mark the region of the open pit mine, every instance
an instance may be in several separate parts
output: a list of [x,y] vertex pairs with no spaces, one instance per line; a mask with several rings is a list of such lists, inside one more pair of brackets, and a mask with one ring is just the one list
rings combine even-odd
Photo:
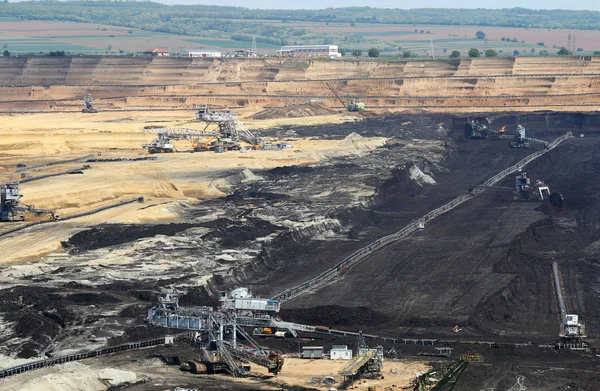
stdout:
[[600,57],[540,57],[378,62],[265,58],[239,59],[80,57],[0,57],[0,331],[0,390],[342,390],[417,391],[598,390],[600,311]]

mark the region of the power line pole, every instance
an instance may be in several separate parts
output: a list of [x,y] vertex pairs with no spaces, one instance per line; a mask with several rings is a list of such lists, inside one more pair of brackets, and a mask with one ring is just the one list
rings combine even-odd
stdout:
[[434,49],[433,40],[430,40],[429,56],[431,59],[435,59]]

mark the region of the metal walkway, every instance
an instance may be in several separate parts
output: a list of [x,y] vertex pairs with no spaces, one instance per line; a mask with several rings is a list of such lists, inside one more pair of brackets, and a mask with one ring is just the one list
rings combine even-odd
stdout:
[[31,227],[40,225],[45,224],[55,223],[90,215],[114,208],[137,202],[142,202],[144,198],[140,196],[132,199],[118,202],[103,206],[89,211],[63,217],[53,220],[43,220],[19,226],[9,230],[0,233],[0,237],[8,235]]
[[[138,342],[127,343],[119,346],[85,352],[53,357],[45,360],[35,361],[20,365],[4,369],[0,369],[0,378],[2,378],[36,369],[57,365],[58,364],[90,358],[103,356],[109,354],[123,351],[139,349],[148,347],[161,345],[165,344],[165,338],[163,338]],[[186,335],[192,333],[184,333]]]
[[287,302],[309,291],[313,292],[331,282],[336,278],[344,274],[367,258],[376,251],[380,250],[398,241],[407,237],[439,216],[453,209],[481,193],[485,191],[485,187],[493,186],[509,175],[519,171],[532,161],[557,147],[564,141],[571,137],[571,133],[567,133],[548,144],[546,148],[537,151],[526,157],[514,165],[500,172],[481,184],[481,188],[476,188],[469,194],[462,195],[440,207],[433,210],[422,217],[414,221],[395,233],[383,237],[360,249],[345,258],[335,266],[323,272],[319,275],[294,287],[289,288],[273,297],[283,303]]

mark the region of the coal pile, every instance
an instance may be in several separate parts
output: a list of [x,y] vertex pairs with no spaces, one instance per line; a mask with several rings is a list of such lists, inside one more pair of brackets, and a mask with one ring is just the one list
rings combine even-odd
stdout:
[[62,242],[63,248],[72,253],[76,253],[131,242],[141,238],[150,237],[160,235],[173,236],[194,226],[193,224],[186,223],[172,224],[132,225],[118,224],[104,225],[80,232],[72,236],[68,241]]

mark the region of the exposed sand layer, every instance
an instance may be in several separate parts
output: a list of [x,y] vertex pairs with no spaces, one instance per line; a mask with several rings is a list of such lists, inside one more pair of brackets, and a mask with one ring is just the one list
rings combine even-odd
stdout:
[[[182,207],[208,199],[222,197],[236,188],[230,177],[246,171],[246,177],[254,176],[254,172],[283,166],[312,164],[336,157],[361,155],[384,144],[386,138],[363,138],[359,136],[340,140],[283,139],[294,146],[285,150],[230,151],[220,155],[211,152],[187,153],[191,148],[190,141],[176,141],[175,146],[182,153],[158,154],[156,161],[78,162],[44,167],[29,171],[29,175],[34,176],[60,172],[87,164],[92,166],[81,174],[64,175],[21,184],[22,202],[39,208],[55,210],[59,216],[64,217],[139,196],[145,196],[145,202],[131,204],[74,220],[54,223],[22,231],[7,238],[0,238],[0,248],[11,256],[3,258],[5,262],[34,259],[60,249],[60,242],[82,227],[105,222],[137,223],[142,222],[177,221]],[[154,137],[143,133],[144,126],[183,126],[201,129],[203,124],[193,121],[193,112],[174,112],[71,114],[66,113],[2,116],[3,127],[0,131],[0,181],[19,180],[21,175],[16,166],[20,162],[32,166],[59,160],[70,159],[91,154],[97,159],[143,157],[149,154],[140,146]],[[278,119],[257,121],[248,125],[253,128],[264,128],[292,122]],[[333,122],[352,118],[339,116],[314,117],[309,122]],[[19,223],[8,223],[0,225],[0,231],[4,231]]]
[[194,84],[200,82],[227,82],[232,83],[257,80],[276,81],[303,79],[324,79],[378,77],[500,75],[600,73],[600,57],[513,57],[468,59],[437,61],[337,61],[302,59],[263,58],[255,59],[217,59],[195,58],[143,57],[24,57],[0,58],[0,85],[38,85],[42,86],[79,85],[173,85]]
[[[267,116],[276,111],[283,117],[318,113],[306,103],[315,100],[326,109],[343,110],[343,106],[330,89],[330,85],[344,100],[347,94],[361,97],[369,111],[394,110],[419,110],[438,111],[446,107],[458,107],[465,111],[494,108],[505,111],[524,110],[564,110],[563,105],[584,106],[591,110],[598,109],[600,88],[600,57],[542,57],[486,58],[436,61],[415,61],[365,62],[267,58],[255,59],[128,58],[124,57],[102,58],[10,57],[0,59],[0,92],[3,96],[0,111],[81,110],[83,95],[92,92],[97,107],[102,110],[121,108],[191,108],[195,105],[208,103],[228,107],[252,108],[257,111],[267,107]],[[290,113],[285,107],[296,106]]]
[[[309,360],[289,357],[285,359],[283,371],[277,376],[272,379],[275,382],[284,385],[295,385],[320,389],[327,390],[333,387],[340,387],[343,381],[343,377],[338,373],[352,361],[320,359],[322,360]],[[361,380],[354,383],[354,389],[366,390],[370,387],[380,387],[376,389],[402,390],[404,387],[408,387],[415,378],[417,376],[428,371],[431,368],[423,362],[403,360],[386,360],[382,371],[383,379],[375,380]],[[332,385],[323,384],[322,379],[329,376],[332,377],[337,381]],[[313,378],[318,378],[322,382],[312,382]],[[253,367],[253,369],[262,372],[262,368]]]

